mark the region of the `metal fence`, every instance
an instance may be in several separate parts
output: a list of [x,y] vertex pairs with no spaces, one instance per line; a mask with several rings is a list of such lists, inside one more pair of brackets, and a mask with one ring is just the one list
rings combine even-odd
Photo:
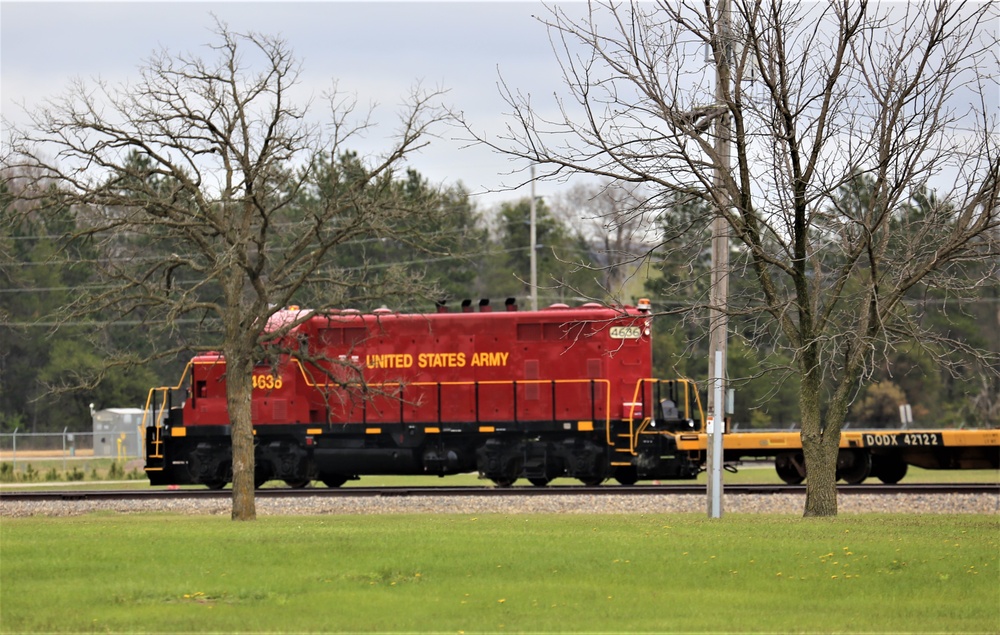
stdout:
[[137,427],[134,431],[84,432],[71,432],[67,429],[60,433],[29,433],[16,430],[12,433],[0,433],[0,461],[6,462],[11,461],[15,464],[19,461],[43,458],[63,459],[74,458],[110,458],[120,460],[143,458],[143,437],[141,428]]

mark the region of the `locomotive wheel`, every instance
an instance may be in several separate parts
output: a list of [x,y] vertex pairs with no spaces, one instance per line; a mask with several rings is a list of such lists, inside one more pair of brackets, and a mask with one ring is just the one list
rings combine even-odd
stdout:
[[287,486],[293,489],[303,489],[309,486],[312,481],[308,479],[296,480],[287,480],[286,478],[285,482]]
[[538,478],[528,478],[529,482],[534,486],[539,487],[544,487],[548,485],[551,480],[552,479],[540,477]]
[[325,475],[320,480],[329,488],[337,488],[343,485],[348,480],[346,476],[336,475]]
[[623,467],[625,466],[616,468],[614,475],[615,480],[620,484],[626,486],[634,485],[638,480],[638,474],[636,468],[632,466]]

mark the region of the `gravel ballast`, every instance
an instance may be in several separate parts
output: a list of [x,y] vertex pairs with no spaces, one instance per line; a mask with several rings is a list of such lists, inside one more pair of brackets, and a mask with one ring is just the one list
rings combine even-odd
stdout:
[[[654,495],[589,496],[583,495],[548,496],[470,496],[358,497],[338,498],[322,497],[257,498],[256,505],[258,516],[364,514],[410,514],[419,513],[464,514],[588,513],[605,514],[708,513],[705,495]],[[192,515],[229,515],[232,502],[226,498],[199,499],[179,498],[175,500],[0,501],[0,519],[34,516],[76,516],[94,512],[138,513],[159,512]],[[1000,494],[853,494],[840,496],[838,502],[839,513],[883,513],[1000,514]],[[724,496],[723,505],[724,513],[744,514],[751,513],[800,514],[804,508],[805,494],[742,494]]]

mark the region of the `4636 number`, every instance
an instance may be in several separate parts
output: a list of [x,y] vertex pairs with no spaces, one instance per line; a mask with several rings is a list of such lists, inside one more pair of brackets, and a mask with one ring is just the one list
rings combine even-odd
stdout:
[[267,375],[253,375],[252,380],[253,388],[259,390],[277,390],[282,388],[283,382],[281,377],[277,377],[269,374]]

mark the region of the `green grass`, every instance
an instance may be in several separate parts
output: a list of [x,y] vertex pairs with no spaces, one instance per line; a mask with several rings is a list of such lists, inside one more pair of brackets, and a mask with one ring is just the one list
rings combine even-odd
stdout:
[[130,481],[147,480],[141,466],[141,460],[133,459],[126,461],[109,458],[81,457],[66,458],[36,457],[25,459],[19,459],[16,464],[12,461],[0,461],[0,483],[5,484],[32,483],[82,483],[88,481],[102,481],[107,480]]
[[1000,520],[997,516],[891,515],[843,515],[834,519],[730,515],[714,522],[699,515],[417,515],[266,517],[252,523],[236,523],[220,517],[97,514],[71,518],[4,519],[0,527],[0,632],[465,632],[926,632],[979,633],[1000,631]]

